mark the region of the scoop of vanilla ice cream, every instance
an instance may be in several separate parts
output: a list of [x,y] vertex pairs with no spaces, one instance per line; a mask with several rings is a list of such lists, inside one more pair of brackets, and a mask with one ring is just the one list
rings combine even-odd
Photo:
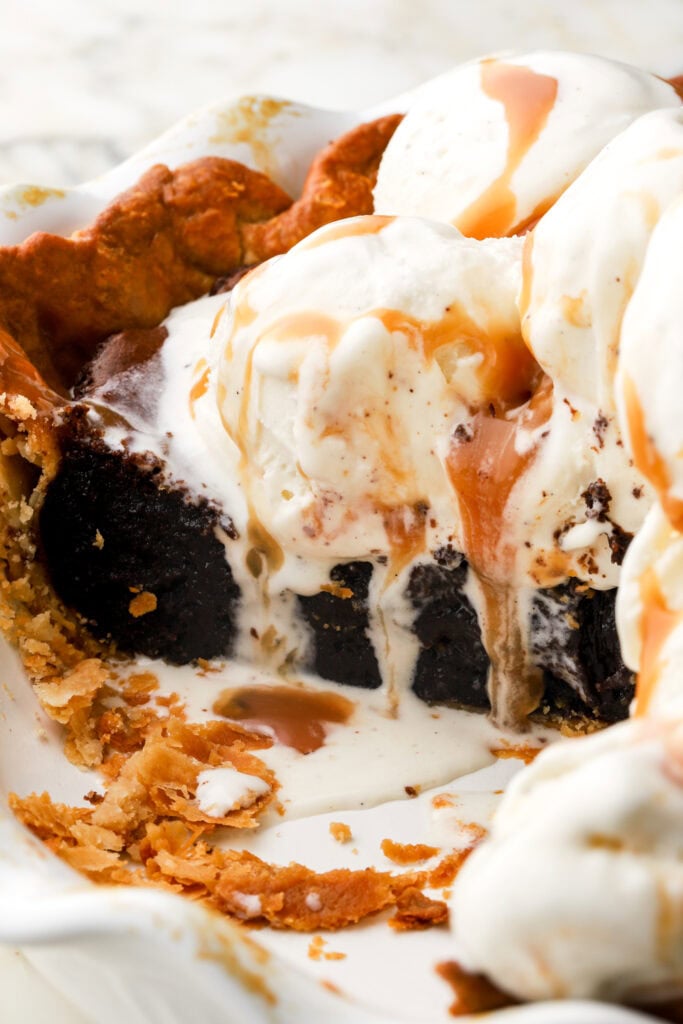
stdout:
[[[523,334],[536,358],[553,382],[553,411],[546,440],[516,497],[518,505],[514,519],[521,540],[533,539],[531,547],[519,546],[519,557],[533,579],[543,582],[537,567],[539,547],[544,562],[553,546],[553,531],[560,531],[556,541],[567,562],[556,561],[558,569],[601,588],[618,584],[618,549],[623,535],[638,531],[654,495],[624,444],[615,399],[615,383],[623,317],[638,282],[651,234],[663,210],[683,189],[683,108],[651,112],[638,120],[612,141],[550,210],[526,239],[521,303]],[[591,483],[606,481],[609,504],[598,517],[584,497]],[[644,290],[651,305],[663,296],[645,283]],[[647,330],[647,312],[641,319],[642,331]]]
[[511,57],[479,60],[461,66],[435,79],[411,108],[388,145],[380,165],[375,192],[375,209],[378,213],[422,216],[443,220],[476,237],[506,234],[544,212],[608,142],[644,113],[662,107],[675,107],[681,103],[673,87],[651,74],[618,62],[584,54],[544,51]]
[[521,239],[472,241],[449,226],[417,219],[365,217],[348,220],[320,229],[285,255],[247,276],[234,290],[230,314],[219,325],[218,399],[223,423],[242,453],[241,473],[253,510],[265,528],[288,552],[310,558],[352,558],[388,551],[388,534],[410,532],[411,517],[426,519],[432,543],[445,542],[456,528],[456,504],[442,460],[452,428],[472,409],[513,394],[516,385],[505,368],[531,361],[521,339],[516,299],[520,283]]
[[589,737],[560,743],[539,755],[534,763],[513,780],[494,819],[489,840],[472,853],[456,880],[451,902],[451,917],[459,960],[467,969],[482,971],[505,990],[522,999],[585,998],[638,1001],[653,994],[662,999],[683,985],[683,725],[633,720]]
[[683,716],[683,535],[673,528],[660,505],[656,502],[628,551],[624,564],[617,600],[617,623],[624,661],[633,670],[640,673],[636,701],[636,713],[669,718]]
[[623,315],[636,286],[652,231],[666,206],[683,191],[683,108],[657,111],[645,115],[612,141],[552,208],[528,237],[521,304],[525,337],[540,364],[570,399],[583,397],[609,417],[614,413],[614,388]]
[[[638,282],[625,313],[621,333],[617,395],[620,414],[637,464],[655,486],[668,514],[679,528],[683,530],[683,423],[680,412],[683,389],[683,292],[680,268],[680,253],[683,236],[683,181],[678,199],[665,209],[652,234]],[[670,159],[680,160],[680,156],[670,154]]]

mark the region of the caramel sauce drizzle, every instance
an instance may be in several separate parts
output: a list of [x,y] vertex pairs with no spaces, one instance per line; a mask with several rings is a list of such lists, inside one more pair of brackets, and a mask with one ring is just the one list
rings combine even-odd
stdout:
[[[503,105],[509,133],[505,168],[499,176],[456,220],[455,224],[465,235],[479,239],[516,233],[517,200],[511,185],[513,175],[532,146],[538,139],[554,106],[557,97],[558,83],[556,78],[538,73],[529,68],[493,60],[484,62],[481,67],[482,88],[486,95]],[[527,221],[538,219],[547,207],[535,211]]]
[[[478,352],[483,356],[478,375],[485,394],[490,395],[497,409],[507,409],[527,399],[539,369],[520,336],[494,324],[484,330],[455,302],[438,321],[421,321],[398,310],[374,309],[362,314],[364,318],[377,318],[389,333],[400,332],[406,337],[408,344],[428,362],[436,359],[448,380],[447,348],[461,341],[469,353]],[[378,502],[375,509],[382,515],[392,556],[388,579],[393,578],[426,547],[425,519],[426,506],[421,496],[412,493],[412,474],[402,463],[401,454],[403,446],[391,416],[382,413],[358,421],[383,453],[384,469],[394,482],[395,498],[393,502]],[[345,325],[313,310],[285,315],[267,328],[268,339],[285,342],[312,336],[322,337],[331,352],[339,342]],[[237,433],[235,439],[243,454],[243,465],[247,465],[245,454],[247,448],[249,399],[252,387],[253,345],[248,356]],[[322,437],[346,434],[346,425],[340,422],[326,427]],[[322,529],[322,517],[313,515],[310,529]]]
[[195,419],[195,405],[198,400],[205,395],[208,389],[210,370],[205,359],[201,358],[198,362],[195,368],[195,373],[200,375],[191,388],[189,398],[190,410],[192,418]]
[[660,582],[654,568],[648,566],[640,580],[640,595],[643,608],[640,619],[641,641],[640,669],[637,678],[635,716],[646,715],[655,691],[663,664],[662,659],[662,650],[670,635],[683,619],[683,611],[671,609],[661,588]]
[[660,454],[647,430],[644,412],[639,400],[635,385],[629,377],[625,376],[623,380],[623,391],[626,408],[626,416],[631,447],[637,467],[656,489],[665,513],[676,530],[683,533],[683,501],[670,494],[671,476],[665,461]]
[[[478,371],[483,394],[490,397],[489,409],[473,415],[473,437],[465,443],[451,445],[446,468],[459,501],[464,527],[464,552],[480,581],[485,603],[485,645],[492,662],[490,686],[494,713],[500,721],[515,724],[536,707],[541,694],[541,674],[530,665],[511,580],[515,553],[510,541],[505,539],[506,511],[511,492],[535,459],[534,447],[518,455],[514,444],[521,430],[533,431],[547,421],[552,411],[552,388],[548,378],[542,378],[540,369],[520,334],[513,334],[501,323],[480,327],[456,302],[437,321],[421,321],[395,309],[377,309],[362,313],[363,318],[377,318],[389,333],[400,332],[427,363],[437,361],[449,384],[449,356],[459,358],[458,345],[483,356]],[[384,470],[395,485],[393,499],[374,500],[375,509],[382,517],[391,554],[386,585],[426,548],[427,503],[415,491],[412,473],[403,463],[400,431],[383,409],[361,419],[357,409],[348,413],[372,439],[382,453]],[[284,342],[310,337],[322,338],[331,353],[348,325],[311,310],[287,314],[267,326],[264,338]],[[249,530],[251,545],[246,561],[253,575],[260,575],[262,553],[271,568],[282,563],[283,552],[251,510]],[[252,389],[255,340],[247,355],[235,440],[242,454],[242,470],[248,475],[249,404]],[[324,495],[314,502],[306,524],[312,537],[324,529]],[[242,300],[246,308],[238,309],[234,331],[250,324],[256,316]],[[326,427],[325,436],[346,434],[349,426],[341,420]],[[368,227],[367,220],[338,226],[341,235]],[[505,416],[513,407],[518,411],[514,418]]]
[[483,358],[477,374],[483,391],[498,407],[509,408],[527,400],[538,366],[519,333],[511,333],[501,324],[492,323],[482,328],[470,317],[462,305],[453,302],[445,311],[442,318],[434,321],[420,321],[398,310],[384,309],[374,310],[365,315],[378,318],[389,332],[401,332],[406,336],[411,347],[421,353],[428,363],[436,359],[448,380],[448,353],[444,353],[445,348],[459,342],[466,347],[468,353],[480,353]]
[[[247,568],[254,578],[261,577],[264,565],[271,572],[277,571],[284,563],[284,553],[281,547],[265,527],[256,513],[252,497],[251,464],[247,454],[248,413],[252,387],[254,345],[247,354],[244,380],[241,396],[237,430],[232,430],[224,415],[222,407],[225,396],[224,386],[220,383],[218,392],[219,412],[224,428],[238,448],[240,455],[240,474],[245,483],[245,495],[248,516],[247,533],[249,544],[245,560]],[[224,358],[229,361],[233,354],[233,339],[239,331],[250,326],[259,314],[249,303],[245,294],[240,303],[234,310],[231,334],[225,347]],[[263,264],[250,273],[251,282],[260,275],[267,264]],[[263,591],[264,601],[268,604],[268,594],[265,587]]]
[[379,233],[395,220],[395,216],[376,215],[366,216],[340,221],[324,230],[320,236],[316,233],[305,240],[303,248],[312,249],[332,241],[349,237],[364,236]]
[[279,742],[304,754],[310,754],[324,745],[327,733],[327,726],[334,724],[344,724],[350,719],[356,704],[338,693],[329,691],[314,691],[292,686],[264,686],[239,687],[224,690],[214,702],[213,711],[217,714],[252,727],[265,725],[273,730]]
[[447,458],[447,466],[460,508],[465,552],[471,567],[478,577],[484,602],[483,641],[491,661],[489,692],[494,717],[503,724],[517,724],[538,704],[542,686],[541,674],[529,664],[525,633],[521,624],[511,580],[515,558],[515,549],[506,535],[506,510],[513,489],[530,467],[536,455],[536,446],[519,453],[516,448],[516,440],[521,430],[532,431],[542,426],[549,418],[552,411],[552,382],[545,376],[524,411],[513,418],[499,417],[483,411],[476,414],[471,422],[472,437],[468,440],[452,443]]

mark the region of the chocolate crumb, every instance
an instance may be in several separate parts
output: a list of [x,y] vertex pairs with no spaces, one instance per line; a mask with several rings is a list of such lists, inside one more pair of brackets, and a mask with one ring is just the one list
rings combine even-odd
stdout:
[[586,514],[588,519],[593,519],[599,522],[606,522],[608,518],[609,509],[612,498],[611,494],[604,480],[600,478],[590,484],[582,496],[586,504],[587,511]]
[[474,435],[470,427],[462,423],[457,425],[453,433],[453,439],[459,443],[467,443],[472,441]]
[[604,414],[599,413],[594,422],[592,428],[598,442],[600,448],[604,448],[604,436],[610,422]]
[[633,533],[624,530],[617,524],[612,522],[612,532],[609,536],[608,541],[611,551],[611,560],[613,564],[621,565],[623,561],[625,554],[633,538]]

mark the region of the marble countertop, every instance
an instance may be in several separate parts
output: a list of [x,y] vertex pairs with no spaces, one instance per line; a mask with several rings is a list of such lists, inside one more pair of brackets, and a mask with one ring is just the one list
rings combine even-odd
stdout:
[[304,0],[195,0],[59,0],[5,0],[0,12],[0,183],[19,180],[58,186],[90,178],[125,157],[195,107],[231,94],[260,91],[334,107],[362,106],[404,90],[465,59],[501,49],[555,47],[594,51],[670,73],[683,72],[683,0],[500,0],[350,0],[335,4]]
[[[15,181],[55,186],[72,184],[92,177],[115,164],[188,112],[207,102],[239,93],[259,91],[338,108],[362,106],[399,92],[461,61],[483,53],[509,49],[564,48],[596,52],[646,66],[661,74],[683,73],[683,0],[453,0],[345,0],[335,4],[309,0],[113,0],[4,0],[0,14],[0,184]],[[1,1024],[89,1024],[38,977],[20,953],[0,948]]]

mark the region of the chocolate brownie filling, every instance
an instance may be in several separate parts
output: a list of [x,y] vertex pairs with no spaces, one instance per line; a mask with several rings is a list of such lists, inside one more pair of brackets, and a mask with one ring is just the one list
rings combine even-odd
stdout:
[[311,596],[299,595],[298,600],[301,611],[313,634],[313,655],[311,668],[322,677],[329,680],[372,689],[379,687],[382,681],[376,656],[369,635],[368,591],[373,569],[370,563],[359,561],[336,566],[330,572],[331,589]]
[[555,588],[538,592],[534,601],[531,617],[531,644],[535,663],[544,670],[545,701],[551,708],[565,714],[589,714],[605,722],[612,722],[628,717],[628,710],[635,691],[634,674],[624,665],[621,655],[615,619],[616,589],[604,591],[593,590],[573,579]]
[[464,557],[450,550],[436,553],[436,564],[421,564],[412,569],[407,594],[417,613],[413,628],[420,642],[420,650],[413,679],[413,690],[421,699],[431,703],[451,702],[474,708],[489,708],[487,681],[489,660],[483,645],[476,613],[464,591],[468,570]]
[[[113,452],[84,423],[82,409],[75,407],[62,444],[63,455],[58,475],[49,487],[41,513],[40,531],[44,557],[58,595],[84,617],[96,637],[114,641],[121,651],[163,658],[177,664],[230,654],[236,634],[236,610],[241,595],[227,562],[224,542],[235,534],[232,525],[209,503],[165,482],[162,465],[152,458]],[[634,691],[634,678],[621,659],[614,615],[615,591],[595,591],[574,581],[535,594],[530,619],[530,644],[533,660],[544,672],[543,711],[610,722],[626,717]],[[489,659],[483,645],[477,615],[466,593],[468,566],[463,556],[450,548],[434,552],[434,560],[413,567],[405,594],[416,613],[412,628],[420,644],[411,688],[425,702],[487,709]],[[333,567],[329,586],[314,595],[297,597],[299,610],[312,635],[309,667],[324,679],[364,688],[376,689],[383,682],[370,633],[369,588],[373,570],[371,562],[355,561]]]
[[65,439],[60,470],[48,490],[40,517],[40,538],[53,586],[63,601],[82,615],[97,638],[114,641],[120,651],[162,658],[177,664],[229,654],[235,633],[235,612],[240,593],[225,557],[224,540],[233,529],[207,501],[162,484],[162,467],[152,460],[117,454],[86,435]]

